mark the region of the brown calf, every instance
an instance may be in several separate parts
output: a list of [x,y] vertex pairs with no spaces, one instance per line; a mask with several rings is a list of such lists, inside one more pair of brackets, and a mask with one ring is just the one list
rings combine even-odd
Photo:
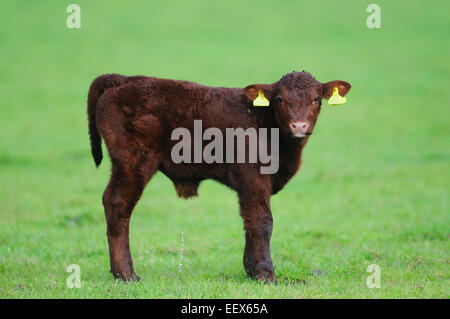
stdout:
[[[95,79],[90,88],[88,99],[88,113],[92,155],[97,166],[102,162],[101,137],[105,141],[112,163],[112,171],[109,183],[103,195],[103,203],[106,215],[111,271],[115,277],[125,280],[139,280],[134,271],[129,245],[129,224],[132,211],[152,175],[159,170],[172,180],[179,196],[185,198],[197,195],[198,184],[205,179],[213,179],[230,187],[239,194],[240,213],[244,221],[245,236],[244,267],[249,277],[276,282],[270,251],[270,239],[272,231],[272,216],[270,208],[270,196],[282,189],[300,168],[302,150],[312,132],[320,111],[322,97],[328,98],[332,95],[333,87],[337,87],[341,96],[345,96],[351,87],[349,83],[342,81],[334,81],[322,84],[307,72],[291,72],[273,84],[256,84],[241,88],[210,87],[190,82],[139,76],[128,77],[116,74],[106,74]],[[192,132],[194,120],[202,120],[203,129],[214,127],[225,133],[226,128],[279,128],[279,170],[273,174],[261,174],[260,163],[229,163],[224,161],[215,163],[174,163],[171,157],[171,149],[178,142],[171,139],[173,129],[183,127]],[[269,106],[253,106],[252,101],[261,93],[270,102]]]

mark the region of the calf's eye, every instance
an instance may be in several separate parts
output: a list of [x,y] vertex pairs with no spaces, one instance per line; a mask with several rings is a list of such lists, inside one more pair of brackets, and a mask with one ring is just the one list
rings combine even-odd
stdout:
[[279,103],[283,102],[283,100],[280,96],[276,96],[278,97],[275,97],[274,101],[275,103]]
[[316,103],[320,101],[321,97],[322,96],[318,96],[314,99],[314,103],[315,101]]

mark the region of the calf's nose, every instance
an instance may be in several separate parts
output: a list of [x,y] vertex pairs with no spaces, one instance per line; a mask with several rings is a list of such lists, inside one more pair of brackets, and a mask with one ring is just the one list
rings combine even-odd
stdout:
[[309,127],[309,123],[305,121],[294,121],[296,122],[291,122],[290,125],[291,132],[296,136],[304,136],[308,134]]

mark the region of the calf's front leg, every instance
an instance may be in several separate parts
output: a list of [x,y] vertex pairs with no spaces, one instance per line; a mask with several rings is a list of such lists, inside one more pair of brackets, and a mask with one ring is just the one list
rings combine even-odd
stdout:
[[245,194],[240,194],[240,203],[241,213],[244,223],[246,241],[243,260],[245,269],[249,277],[268,282],[277,282],[274,271],[272,260],[270,254],[270,240],[272,232],[273,221],[270,209],[270,195],[264,196],[260,193],[255,195]]

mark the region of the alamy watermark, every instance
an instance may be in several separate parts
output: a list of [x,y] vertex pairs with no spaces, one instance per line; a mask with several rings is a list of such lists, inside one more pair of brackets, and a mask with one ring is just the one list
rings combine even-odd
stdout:
[[[173,130],[171,136],[171,140],[180,141],[174,145],[171,151],[171,158],[173,162],[177,164],[184,163],[235,163],[245,163],[247,158],[249,163],[257,163],[259,162],[268,166],[260,166],[260,174],[273,174],[277,172],[279,168],[279,128],[270,128],[270,155],[268,144],[268,128],[259,128],[258,131],[252,127],[246,129],[240,128],[225,128],[225,140],[221,129],[213,127],[207,128],[203,133],[202,128],[202,120],[194,120],[193,139],[189,129],[180,127]],[[246,139],[248,139],[248,155],[246,151]],[[210,141],[204,148],[203,141]]]
[[367,268],[367,272],[373,273],[371,275],[367,277],[366,282],[367,287],[372,289],[373,288],[380,288],[381,286],[381,268],[379,265],[375,264],[369,264]]
[[71,4],[67,6],[66,11],[66,12],[71,14],[67,17],[66,24],[69,29],[80,28],[81,28],[81,10],[79,5],[77,4]]
[[371,4],[367,6],[366,11],[366,12],[371,14],[367,17],[366,23],[367,27],[371,29],[377,28],[381,28],[381,9],[379,5],[377,4]]
[[68,266],[67,265],[66,272],[71,273],[67,279],[66,282],[67,287],[71,289],[76,288],[81,288],[81,269],[79,265],[75,264],[72,264]]
[[182,270],[184,254],[184,232],[181,232],[181,243],[180,256],[178,272],[180,273]]

